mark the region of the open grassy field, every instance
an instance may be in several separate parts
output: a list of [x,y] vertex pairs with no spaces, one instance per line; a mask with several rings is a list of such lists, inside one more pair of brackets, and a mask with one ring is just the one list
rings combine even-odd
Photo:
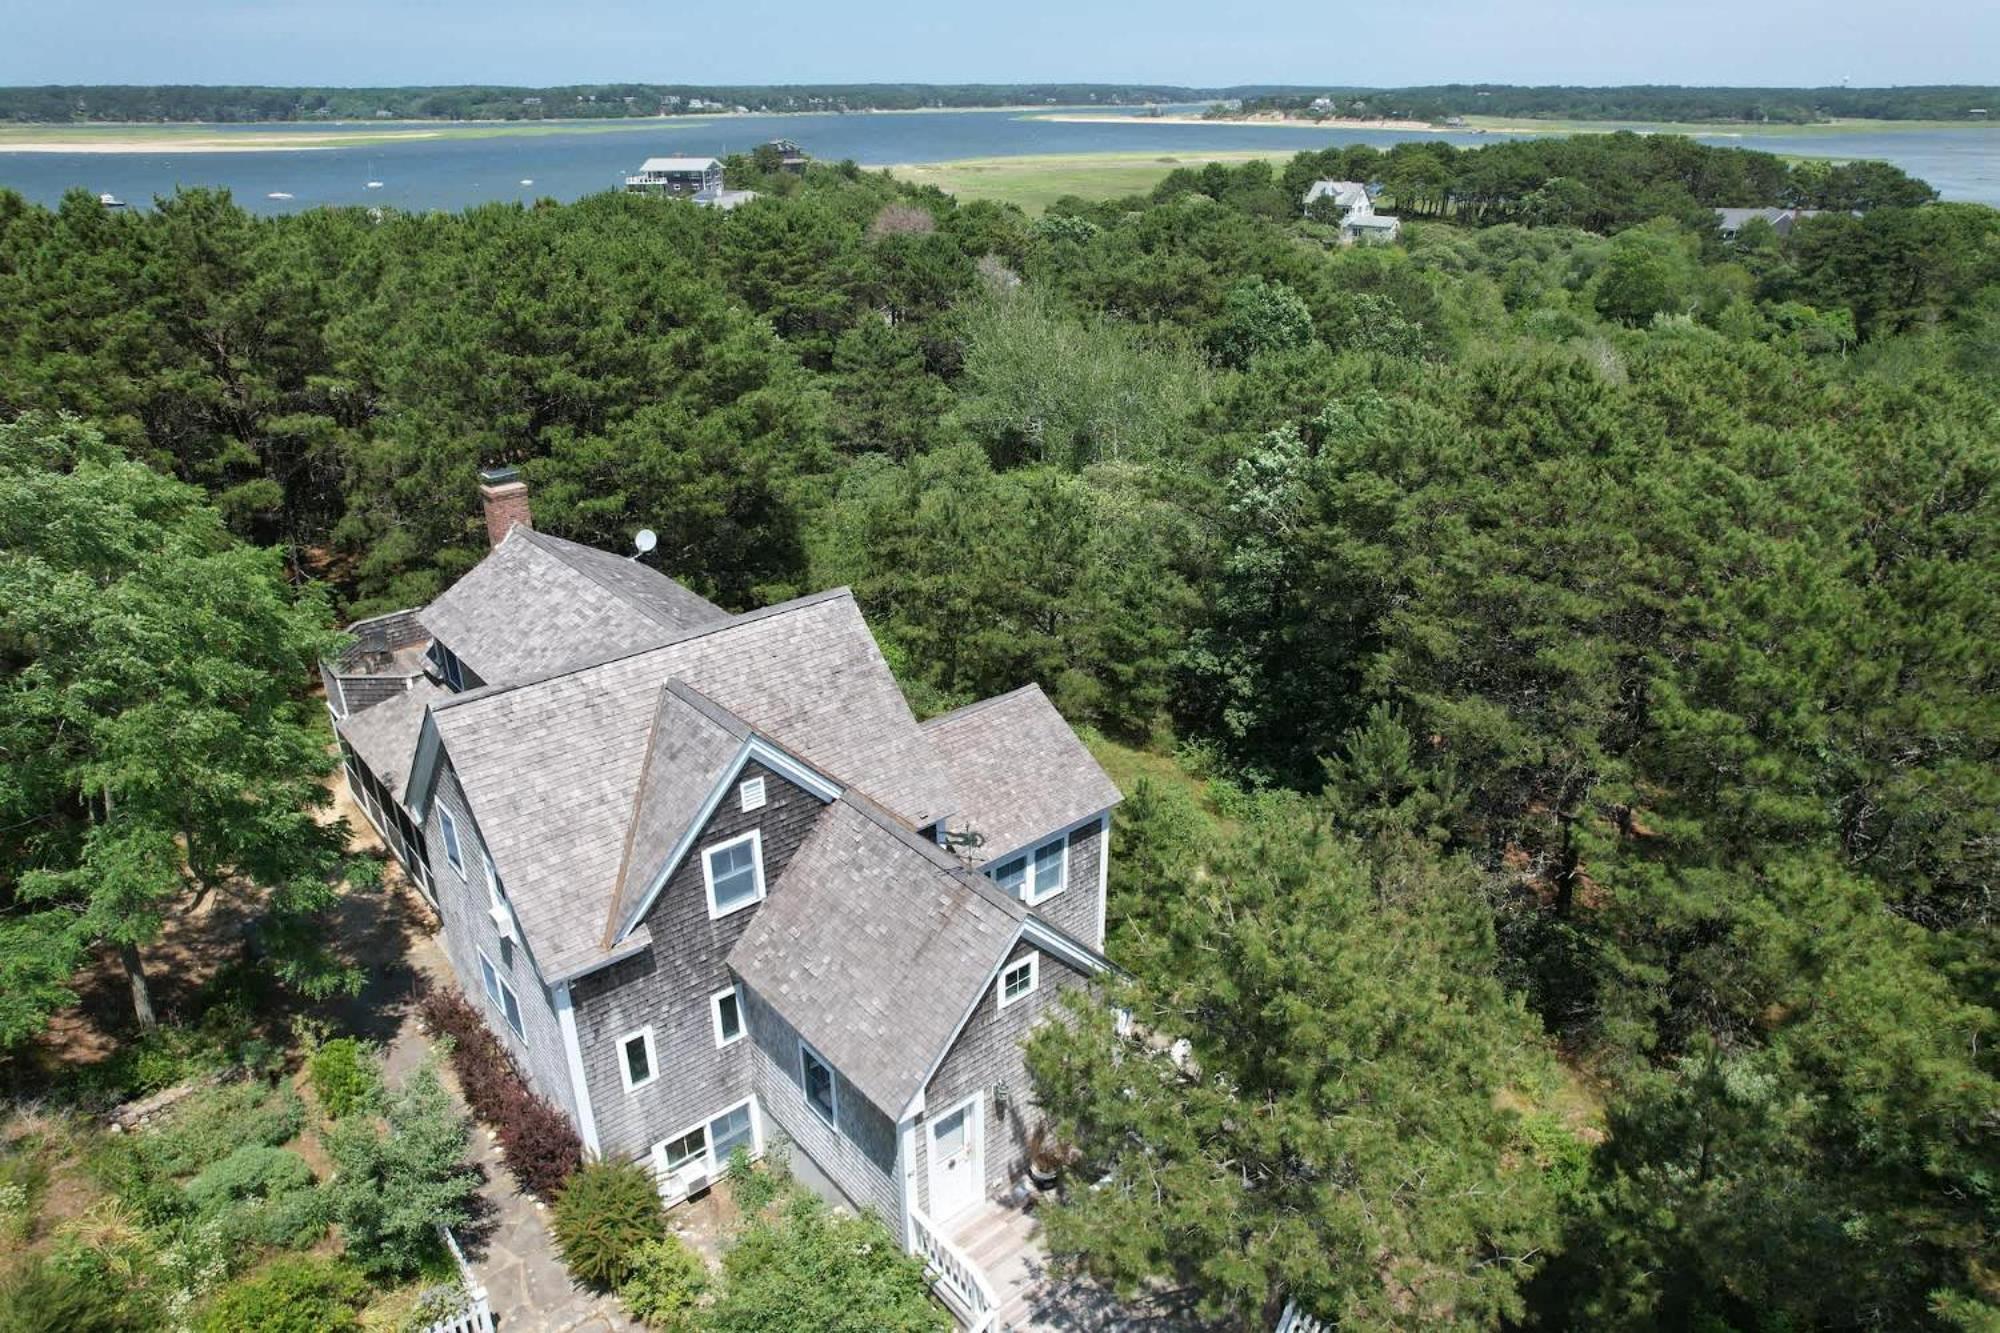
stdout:
[[944,162],[896,165],[888,168],[899,177],[920,184],[931,184],[963,200],[989,199],[1016,204],[1031,213],[1039,213],[1061,197],[1072,195],[1093,201],[1148,191],[1174,169],[1213,162],[1238,163],[1260,158],[1281,161],[1294,156],[1294,150],[1244,150],[1200,154],[1160,154],[1137,152],[971,158]]

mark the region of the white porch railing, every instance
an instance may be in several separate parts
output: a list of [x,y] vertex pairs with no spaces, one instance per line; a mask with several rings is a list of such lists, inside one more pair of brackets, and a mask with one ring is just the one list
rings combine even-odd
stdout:
[[465,1305],[454,1314],[430,1325],[426,1333],[495,1333],[487,1291],[476,1277],[450,1229],[440,1225],[439,1230],[450,1253],[456,1263],[467,1299]]
[[912,1250],[923,1257],[941,1296],[966,1326],[968,1333],[987,1333],[997,1317],[999,1302],[984,1275],[968,1257],[947,1239],[923,1212],[911,1207]]
[[1299,1310],[1295,1302],[1288,1301],[1277,1325],[1275,1333],[1330,1333],[1331,1325]]

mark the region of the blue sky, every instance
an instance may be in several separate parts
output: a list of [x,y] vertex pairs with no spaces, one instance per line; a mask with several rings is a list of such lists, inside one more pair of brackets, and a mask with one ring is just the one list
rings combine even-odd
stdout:
[[1131,0],[1021,0],[972,6],[941,0],[743,0],[695,6],[670,0],[310,0],[0,0],[0,83],[533,84],[622,80],[687,83],[901,81],[1153,81],[1200,85],[1258,82],[1394,85],[1455,81],[1610,83],[1645,82],[1793,85],[1988,82],[2000,76],[2000,2],[1943,0],[1919,8],[1867,0],[1444,0],[1334,4],[1324,0]]

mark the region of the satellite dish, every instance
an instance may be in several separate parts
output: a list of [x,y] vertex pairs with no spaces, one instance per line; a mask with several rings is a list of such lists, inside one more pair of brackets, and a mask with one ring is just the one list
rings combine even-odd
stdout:
[[653,550],[657,544],[657,535],[650,529],[641,529],[635,535],[634,542],[637,554],[632,558],[636,559]]

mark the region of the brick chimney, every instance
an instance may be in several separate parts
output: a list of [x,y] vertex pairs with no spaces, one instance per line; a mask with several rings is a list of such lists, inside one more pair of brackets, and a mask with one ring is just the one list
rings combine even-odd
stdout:
[[491,546],[497,547],[515,524],[532,529],[528,486],[518,477],[518,469],[511,467],[483,469],[479,475],[485,522]]

